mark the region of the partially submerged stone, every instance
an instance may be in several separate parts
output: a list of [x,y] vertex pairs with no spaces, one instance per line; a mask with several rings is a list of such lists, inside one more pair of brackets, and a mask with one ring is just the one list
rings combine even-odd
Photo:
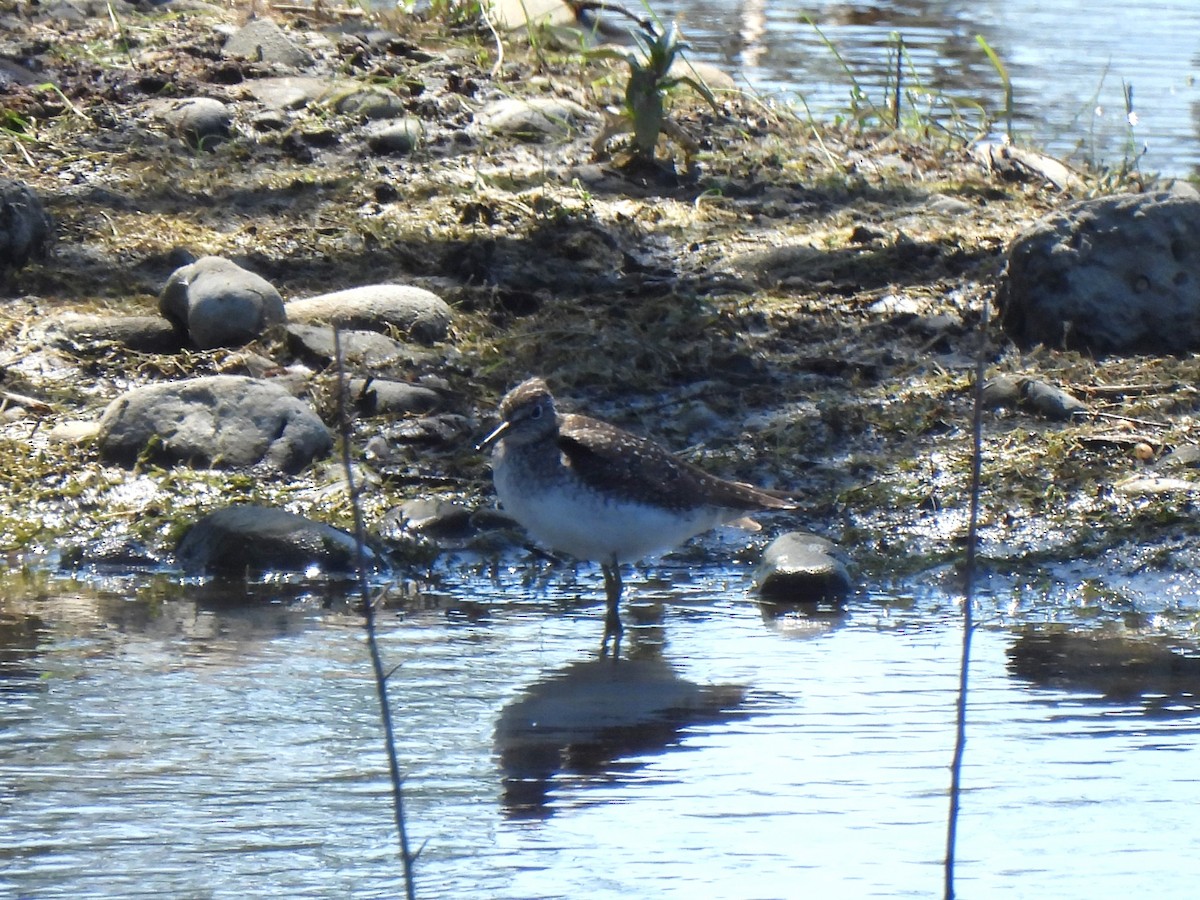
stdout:
[[998,297],[1004,329],[1019,345],[1077,349],[1100,355],[1117,353],[1178,354],[1200,350],[1200,199],[1168,193],[1121,195],[1079,201],[1039,221],[1012,242]]
[[779,536],[766,548],[755,574],[755,581],[761,599],[768,602],[787,605],[810,604],[837,604],[843,602],[852,586],[849,574],[844,564],[834,554],[837,546],[823,537],[803,532],[791,532]]
[[223,257],[206,256],[173,272],[160,296],[159,311],[186,335],[196,347],[203,349],[243,345],[260,337],[287,320],[281,295],[267,280]]
[[131,466],[144,455],[167,463],[209,467],[240,468],[264,463],[293,474],[333,450],[333,438],[324,424],[308,405],[272,382],[243,376],[219,375],[132,389],[112,402],[101,417],[98,441],[104,459]]
[[[352,575],[357,571],[358,559],[355,537],[347,532],[276,507],[252,505],[234,505],[213,512],[198,521],[183,537],[176,550],[176,562],[186,573],[234,577],[279,572]],[[364,565],[369,569],[381,567],[382,561],[374,551],[364,546]]]

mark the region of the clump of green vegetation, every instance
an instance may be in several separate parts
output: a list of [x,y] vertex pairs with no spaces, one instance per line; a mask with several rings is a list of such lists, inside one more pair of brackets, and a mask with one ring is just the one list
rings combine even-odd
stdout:
[[696,142],[669,116],[666,106],[668,94],[679,85],[686,85],[694,90],[716,110],[717,104],[709,88],[699,79],[690,75],[673,74],[682,52],[688,45],[681,40],[675,24],[671,23],[662,33],[651,36],[641,32],[634,33],[640,52],[622,52],[603,47],[591,53],[594,58],[620,59],[629,65],[630,75],[625,91],[625,103],[620,115],[609,121],[592,146],[599,153],[613,136],[628,132],[633,134],[632,151],[634,159],[641,162],[652,162],[659,137],[664,135],[678,143],[689,156],[698,149]]

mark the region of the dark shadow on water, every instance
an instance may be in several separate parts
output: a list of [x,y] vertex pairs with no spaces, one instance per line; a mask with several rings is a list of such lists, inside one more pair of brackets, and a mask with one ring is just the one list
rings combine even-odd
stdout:
[[1038,687],[1062,689],[1097,695],[1098,702],[1118,702],[1143,701],[1146,714],[1193,715],[1200,712],[1200,648],[1185,641],[1158,636],[1082,632],[1048,627],[1030,626],[1020,630],[1008,652],[1009,673]]
[[638,767],[637,763],[620,764],[620,758],[661,752],[678,743],[682,731],[694,725],[724,722],[738,716],[746,689],[738,685],[699,685],[681,678],[667,661],[656,655],[619,659],[605,657],[573,663],[530,686],[501,712],[495,728],[494,744],[503,784],[503,807],[508,818],[545,819],[552,815],[555,778],[564,774],[607,783]]

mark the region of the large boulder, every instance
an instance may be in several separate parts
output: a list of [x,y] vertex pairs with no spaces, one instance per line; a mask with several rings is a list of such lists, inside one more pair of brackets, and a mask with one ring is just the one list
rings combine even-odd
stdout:
[[290,474],[301,470],[314,460],[328,454],[334,445],[331,433],[310,407],[273,382],[241,376],[219,375],[143,387],[129,391],[111,403],[101,418],[98,439],[102,455],[108,460],[131,466],[144,455],[166,462],[211,467],[238,468],[265,463]]
[[1200,349],[1200,199],[1191,196],[1162,193],[1143,195],[1119,195],[1077,202],[1047,217],[1016,238],[1009,248],[1007,270],[1000,284],[998,300],[1005,330],[1019,345],[1077,349],[1099,355],[1118,353],[1185,353]]
[[267,280],[223,257],[207,256],[172,272],[160,296],[159,308],[161,313],[186,335],[197,348],[205,349],[243,345],[264,335],[271,329],[283,325],[287,319],[281,295]]
[[[176,562],[186,573],[225,576],[257,575],[270,572],[311,572],[316,569],[323,574],[351,575],[357,571],[357,548],[354,536],[346,532],[276,507],[249,505],[234,505],[213,512],[198,521],[183,537],[176,550]],[[369,569],[381,568],[382,562],[373,550],[364,546],[364,565]]]

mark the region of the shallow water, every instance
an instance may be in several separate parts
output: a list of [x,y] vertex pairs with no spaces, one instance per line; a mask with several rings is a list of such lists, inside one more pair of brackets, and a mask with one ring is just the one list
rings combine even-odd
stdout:
[[[1004,135],[1004,92],[1001,78],[975,39],[980,34],[998,54],[1013,83],[1014,133],[1020,141],[1076,161],[1093,160],[1114,166],[1139,157],[1142,171],[1180,176],[1200,173],[1200,55],[1195,36],[1200,33],[1200,5],[1192,0],[1152,0],[1138,3],[1017,0],[903,0],[809,4],[774,4],[761,0],[655,0],[650,4],[663,20],[678,19],[698,58],[718,64],[766,95],[803,100],[819,120],[851,117],[851,88],[856,82],[869,102],[884,109],[894,63],[895,33],[903,37],[906,58],[901,83],[913,96],[903,106],[945,118],[949,105],[929,100],[938,96],[951,100],[968,116],[970,103],[982,105],[996,122],[992,137]],[[1136,125],[1127,120],[1123,82],[1131,86]]]
[[[958,601],[936,590],[856,596],[841,618],[765,617],[748,596],[745,571],[650,570],[628,580],[637,591],[622,666],[595,657],[601,629],[598,573],[551,573],[532,596],[512,571],[454,582],[407,613],[384,612],[380,626],[387,664],[400,666],[391,683],[413,846],[424,846],[416,868],[420,898],[928,896],[940,893],[959,642]],[[0,601],[0,895],[18,897],[395,897],[402,892],[377,710],[361,629],[335,595],[239,608],[187,587],[179,598],[130,582],[109,591],[71,583]],[[1189,681],[1172,683],[1173,696],[1105,698],[1084,679],[1071,691],[1035,685],[1010,675],[1005,654],[1016,638],[991,615],[975,637],[958,883],[963,896],[1117,897],[1152,889],[1154,897],[1191,896],[1200,871],[1197,706]]]

